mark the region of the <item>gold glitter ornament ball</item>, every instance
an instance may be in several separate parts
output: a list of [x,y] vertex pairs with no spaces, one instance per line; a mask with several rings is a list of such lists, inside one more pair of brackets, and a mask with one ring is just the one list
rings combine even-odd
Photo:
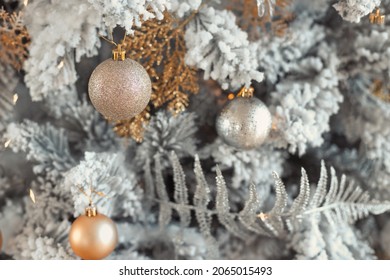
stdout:
[[112,121],[116,121],[130,119],[142,112],[148,104],[151,97],[152,87],[150,78],[147,72],[142,65],[135,61],[127,58],[123,60],[108,59],[99,64],[93,72],[90,78],[88,86],[89,95],[92,103],[96,110],[108,119]]
[[75,254],[85,260],[98,260],[107,257],[115,248],[118,242],[118,235],[115,223],[105,215],[97,213],[95,208],[86,208],[86,214],[78,217],[72,224],[69,234],[69,240],[71,247]]
[[259,147],[267,138],[271,128],[272,120],[270,112],[263,102],[256,98],[252,97],[237,97],[225,106],[217,118],[216,125],[217,132],[224,142],[236,148],[243,149],[251,149]]

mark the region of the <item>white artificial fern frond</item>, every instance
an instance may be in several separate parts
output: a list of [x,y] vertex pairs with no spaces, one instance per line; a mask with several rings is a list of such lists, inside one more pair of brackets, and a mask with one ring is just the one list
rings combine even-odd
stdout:
[[211,214],[207,207],[210,201],[210,189],[205,178],[200,162],[198,154],[195,157],[194,170],[196,181],[196,189],[194,195],[193,203],[196,208],[195,210],[195,214],[197,222],[198,222],[200,231],[204,237],[208,247],[208,257],[211,259],[215,259],[219,256],[218,249],[218,245],[216,239],[212,236],[211,229]]
[[160,228],[161,230],[169,224],[171,220],[172,214],[172,208],[170,204],[169,203],[169,199],[162,173],[162,168],[159,154],[156,154],[154,158],[155,160],[155,172],[156,192],[158,197],[160,201],[159,203],[160,205],[159,218],[159,222]]
[[287,205],[288,196],[284,184],[275,171],[273,175],[275,182],[275,188],[276,198],[275,203],[273,207],[269,213],[266,214],[268,218],[263,220],[266,226],[274,233],[280,233],[284,231],[284,224],[282,218],[282,216]]
[[176,203],[176,209],[179,214],[180,218],[181,226],[183,229],[189,226],[191,220],[191,216],[190,209],[186,207],[189,203],[188,198],[188,190],[185,181],[185,175],[178,158],[176,154],[172,151],[170,156],[170,160],[173,168],[173,172],[174,176],[173,177],[175,185],[174,196]]
[[[287,240],[293,243],[294,237],[309,232],[314,232],[318,235],[313,237],[309,242],[315,243],[319,242],[315,250],[310,251],[310,258],[316,259],[328,257],[326,250],[328,245],[322,236],[332,236],[337,234],[331,231],[339,227],[353,227],[352,223],[370,214],[380,214],[390,210],[390,201],[380,202],[370,198],[368,193],[352,183],[347,184],[344,174],[339,181],[335,169],[330,168],[330,184],[328,188],[328,174],[324,162],[321,163],[321,174],[315,191],[312,196],[307,173],[303,167],[298,196],[291,201],[288,196],[285,185],[276,172],[273,173],[275,184],[275,204],[268,212],[263,212],[258,202],[258,195],[254,184],[249,185],[249,195],[241,211],[233,213],[230,206],[229,193],[226,183],[218,164],[216,168],[215,196],[210,196],[211,192],[204,175],[198,157],[195,158],[194,171],[196,184],[193,189],[184,182],[184,171],[174,152],[171,156],[171,163],[173,167],[174,189],[174,201],[170,200],[162,175],[162,168],[159,155],[155,155],[155,168],[157,197],[152,199],[160,205],[159,221],[161,228],[167,227],[172,221],[173,208],[178,212],[180,224],[184,223],[188,228],[191,211],[194,211],[199,230],[206,242],[211,247],[207,250],[216,250],[217,243],[211,227],[211,220],[213,216],[217,218],[220,224],[224,226],[228,233],[241,239],[246,240],[254,235],[275,237]],[[302,242],[292,247],[297,250],[297,257],[306,245]],[[193,204],[189,204],[191,194],[193,198]],[[343,257],[349,254],[345,248]],[[350,247],[354,250],[350,245],[345,245],[346,249]],[[195,189],[194,194],[188,191]],[[346,241],[340,238],[340,242]],[[212,255],[208,251],[208,256]]]
[[312,198],[308,202],[309,192],[309,184],[305,170],[302,168],[302,174],[300,191],[298,195],[294,200],[290,209],[286,209],[286,200],[285,187],[278,175],[274,172],[276,195],[276,201],[273,209],[269,212],[262,215],[264,223],[271,229],[274,234],[281,236],[287,233],[282,223],[286,221],[288,228],[290,232],[294,230],[293,225],[294,223],[303,219],[309,219],[314,215],[323,215],[331,225],[336,225],[344,222],[351,224],[371,214],[377,215],[390,210],[390,201],[385,201],[381,202],[371,198],[367,191],[363,191],[360,187],[350,183],[345,187],[347,181],[343,175],[339,184],[335,170],[331,167],[331,177],[329,189],[327,188],[328,174],[326,170],[324,162],[322,162],[320,178],[315,192]]
[[324,198],[326,193],[327,177],[327,173],[326,168],[324,162],[321,162],[321,167],[320,178],[315,192],[314,195],[309,204],[309,208],[313,208],[318,207],[321,203],[322,199]]
[[258,205],[259,205],[256,190],[255,184],[251,184],[249,188],[249,197],[245,203],[245,205],[243,209],[239,212],[238,217],[239,220],[244,226],[246,228],[250,231],[260,235],[269,235],[269,234],[261,225],[257,223],[257,214],[256,216]]
[[[302,174],[300,186],[299,193],[295,200],[293,202],[291,207],[289,211],[289,215],[293,217],[294,217],[300,213],[302,213],[307,207],[309,203],[310,195],[310,187],[308,177],[306,171],[302,167],[301,172]],[[293,231],[293,225],[291,220],[287,218],[286,223],[287,226],[289,231]]]
[[310,187],[308,177],[306,171],[302,167],[301,171],[302,175],[301,179],[299,195],[297,197],[294,201],[289,211],[289,214],[293,216],[305,210],[308,205],[310,197]]
[[228,196],[228,192],[225,181],[223,177],[222,173],[217,164],[216,171],[217,174],[216,179],[216,187],[217,191],[216,198],[216,207],[217,215],[219,220],[226,228],[230,232],[238,237],[244,238],[247,234],[240,229],[239,228],[235,220],[235,216],[230,211],[229,201]]

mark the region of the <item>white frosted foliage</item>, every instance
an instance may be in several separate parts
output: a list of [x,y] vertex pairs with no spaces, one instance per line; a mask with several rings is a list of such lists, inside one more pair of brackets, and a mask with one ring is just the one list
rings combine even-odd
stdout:
[[141,20],[147,20],[155,18],[159,19],[163,19],[163,13],[165,10],[170,8],[170,0],[118,0],[114,1],[108,0],[88,0],[103,18],[105,25],[111,30],[118,25],[124,27],[129,35],[133,33],[133,24],[137,27],[141,27]]
[[247,33],[243,31],[236,25],[234,13],[224,10],[217,10],[211,7],[201,9],[198,17],[191,23],[186,31],[185,37],[187,49],[186,62],[189,65],[204,70],[204,78],[218,81],[221,85],[223,89],[236,89],[244,85],[249,86],[253,79],[260,83],[263,79],[263,73],[257,70],[258,64],[256,59],[257,45],[248,41]]
[[[106,215],[111,216],[119,214],[136,220],[143,215],[141,206],[142,192],[135,179],[135,175],[124,170],[123,165],[125,159],[117,154],[105,153],[95,153],[87,152],[83,161],[78,165],[65,174],[64,186],[71,190],[73,198],[75,211],[75,216],[82,214],[85,208],[89,203],[89,197],[94,205],[98,208],[100,212]],[[94,192],[101,192],[103,195],[99,195]],[[80,187],[84,192],[80,191]]]
[[[249,1],[154,0],[44,0],[2,1],[7,12],[20,11],[30,37],[29,54],[19,72],[4,59],[4,35],[10,27],[0,24],[0,225],[4,239],[0,259],[76,259],[67,239],[72,223],[91,202],[117,225],[119,237],[118,245],[108,259],[134,260],[227,259],[371,259],[390,257],[388,213],[390,209],[390,24],[387,19],[381,26],[371,24],[367,16],[378,6],[384,16],[390,14],[390,0],[301,0],[291,1],[259,0],[267,14],[273,9],[275,18],[264,26],[251,21],[258,18],[255,0],[250,0],[254,10],[245,10]],[[170,27],[183,27],[184,40],[175,40],[176,32],[150,24],[148,38],[164,48],[162,56],[153,48],[127,49],[128,53],[142,51],[140,62],[146,64],[152,54],[162,63],[147,69],[153,81],[152,101],[146,114],[147,122],[124,120],[119,124],[106,119],[92,106],[87,84],[94,68],[111,55],[108,42],[101,47],[101,35],[119,41],[125,33],[130,37],[148,20],[162,20],[167,12],[175,20]],[[270,132],[260,147],[246,150],[223,143],[216,125],[217,117],[242,86],[254,86],[254,97],[262,101],[271,114]],[[162,99],[185,104],[186,110],[176,115],[169,113],[166,107],[157,105]],[[234,116],[242,122],[263,122],[265,117],[253,118],[240,107]],[[144,131],[142,143],[118,135],[118,126],[122,132]],[[256,127],[248,127],[247,131],[238,130],[237,139],[245,139]],[[194,75],[187,75],[187,66],[193,67]],[[183,95],[198,89],[199,93],[187,97]],[[184,57],[184,64],[170,65]],[[166,30],[170,37],[160,39]]]
[[202,0],[171,0],[171,11],[175,12],[176,13],[178,17],[182,17],[195,10],[198,9],[202,2]]
[[[322,44],[318,50],[318,57],[310,57],[302,60],[298,64],[300,68],[293,72],[303,71],[299,74],[304,78],[292,80],[286,79],[276,85],[276,91],[271,94],[274,106],[270,108],[274,113],[275,124],[278,128],[273,135],[276,146],[287,147],[291,153],[297,152],[301,155],[305,153],[306,149],[310,146],[320,146],[323,142],[322,134],[330,129],[329,123],[330,117],[338,111],[340,103],[344,100],[338,88],[337,69],[339,62],[336,56],[331,53],[329,46]],[[310,80],[306,79],[307,73],[315,74]],[[320,59],[326,58],[329,65],[324,65]]]
[[97,49],[100,45],[100,40],[97,35],[97,31],[102,27],[99,13],[86,1],[71,0],[67,1],[57,0],[52,1],[44,0],[38,0],[27,5],[25,17],[26,25],[30,35],[33,39],[29,51],[29,58],[25,63],[24,68],[26,72],[25,80],[33,100],[41,100],[50,94],[58,94],[68,86],[76,82],[77,76],[74,65],[75,61],[79,61],[83,55],[91,56],[97,54]]
[[379,6],[381,2],[381,0],[340,0],[339,2],[333,5],[333,6],[345,20],[352,22],[360,22],[361,18],[367,15],[374,10],[374,8]]

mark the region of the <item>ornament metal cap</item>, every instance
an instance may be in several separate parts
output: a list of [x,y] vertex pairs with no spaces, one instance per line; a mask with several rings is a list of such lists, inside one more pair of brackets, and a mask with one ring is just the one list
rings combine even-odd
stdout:
[[112,59],[115,61],[119,61],[117,60],[124,61],[126,58],[126,51],[122,49],[122,44],[118,44],[116,50],[115,48],[112,52]]
[[89,206],[85,208],[85,215],[88,217],[95,217],[97,215],[97,211],[96,207],[90,204]]
[[247,98],[251,98],[253,97],[254,89],[251,85],[249,88],[244,86],[239,92],[237,95],[239,97]]
[[371,13],[369,16],[370,23],[372,24],[383,25],[385,22],[385,16],[381,14],[381,12],[379,8],[377,8],[375,12],[376,13]]

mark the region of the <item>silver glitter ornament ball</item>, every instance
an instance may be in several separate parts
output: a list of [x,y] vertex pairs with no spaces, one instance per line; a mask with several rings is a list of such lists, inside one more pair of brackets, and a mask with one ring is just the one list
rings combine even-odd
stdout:
[[217,133],[227,144],[240,149],[251,149],[260,146],[266,139],[271,129],[272,119],[270,112],[263,102],[256,98],[252,97],[251,98],[245,97],[237,97],[225,106],[217,118],[216,125]]
[[130,119],[143,111],[149,102],[151,96],[152,88],[150,77],[142,65],[135,61],[130,59],[119,60],[107,59],[97,66],[90,78],[88,86],[89,95],[92,103],[96,110],[110,120],[114,121]]

